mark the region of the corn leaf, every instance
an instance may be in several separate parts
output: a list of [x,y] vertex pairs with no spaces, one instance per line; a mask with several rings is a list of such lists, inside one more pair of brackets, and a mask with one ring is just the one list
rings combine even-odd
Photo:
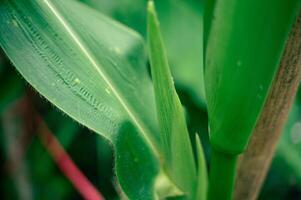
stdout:
[[[158,17],[162,26],[161,27],[162,33],[164,37],[167,51],[167,55],[170,62],[170,66],[175,80],[175,82],[179,89],[185,90],[196,104],[205,108],[205,99],[203,77],[203,42],[202,33],[203,29],[202,25],[203,13],[203,5],[202,0],[161,0],[156,2]],[[145,9],[147,0],[124,0],[120,1],[102,0],[79,0],[94,8],[136,30],[144,36],[146,36],[145,30],[146,22],[146,16]]]
[[203,19],[204,27],[204,31],[203,35],[204,39],[203,47],[204,49],[203,53],[206,53],[208,38],[209,33],[211,28],[211,22],[213,21],[214,17],[213,12],[215,5],[215,4],[217,0],[204,0],[204,14]]
[[142,196],[146,199],[155,199],[154,187],[155,177],[159,169],[159,164],[155,156],[160,150],[159,138],[155,113],[155,107],[152,86],[147,74],[144,48],[142,40],[136,33],[105,17],[80,3],[69,0],[60,1],[56,0],[6,0],[0,2],[0,44],[3,49],[17,69],[34,88],[56,106],[77,121],[108,139],[116,149],[116,173],[124,191],[129,199],[139,199],[138,196]]
[[161,134],[162,147],[166,159],[164,164],[168,174],[175,183],[186,195],[188,199],[194,199],[196,180],[196,167],[193,155],[191,143],[190,141],[183,110],[181,103],[175,89],[171,74],[160,31],[159,24],[155,11],[153,1],[149,1],[148,10],[148,47],[150,56],[151,70],[154,86],[157,110]]
[[296,18],[300,5],[300,0],[292,0],[288,1],[282,0],[257,1],[251,0],[217,0],[214,6],[208,38],[206,53],[206,62],[205,73],[206,91],[210,128],[210,141],[214,148],[220,151],[235,154],[242,152],[246,147],[251,134],[263,106],[271,84],[279,65],[280,59],[289,33],[293,23]]
[[206,200],[207,198],[208,180],[208,176],[206,162],[201,141],[198,135],[196,133],[196,148],[198,165],[197,178],[198,176],[197,188],[197,192],[196,199],[199,200]]

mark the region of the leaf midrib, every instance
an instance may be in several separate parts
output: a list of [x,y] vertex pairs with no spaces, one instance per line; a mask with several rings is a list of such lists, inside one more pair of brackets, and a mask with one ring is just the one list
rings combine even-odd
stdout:
[[149,136],[148,138],[149,132],[131,110],[130,107],[123,99],[122,95],[120,95],[118,91],[114,86],[107,76],[101,69],[101,65],[97,62],[92,53],[90,53],[89,49],[84,45],[80,38],[77,34],[69,24],[59,12],[50,0],[44,0],[45,5],[47,6],[55,17],[60,23],[64,28],[68,34],[76,44],[79,48],[80,50],[83,54],[88,60],[97,72],[102,78],[111,90],[112,92],[120,103],[139,130],[143,136],[143,137],[153,151],[157,156],[159,155],[157,149],[149,138]]

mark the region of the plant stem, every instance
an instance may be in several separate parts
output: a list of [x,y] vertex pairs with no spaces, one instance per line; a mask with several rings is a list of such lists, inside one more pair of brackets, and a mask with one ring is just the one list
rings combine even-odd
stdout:
[[50,130],[47,125],[37,113],[35,117],[38,125],[38,135],[42,143],[49,153],[54,160],[58,167],[61,171],[69,180],[75,188],[81,194],[84,199],[103,200],[105,199],[97,189],[87,178],[80,170],[65,150],[58,140]]
[[290,108],[293,103],[301,78],[301,12],[292,30],[288,40],[284,54],[283,54],[280,66],[265,104],[264,108],[255,128],[247,150],[239,160],[237,179],[235,189],[234,199],[238,200],[242,199],[247,200],[252,200],[256,199],[265,178],[271,162],[284,125],[287,119]]
[[208,200],[221,200],[219,199],[228,200],[232,200],[232,197],[236,172],[237,159],[237,155],[223,153],[212,149],[211,158],[210,172],[209,177],[209,185]]

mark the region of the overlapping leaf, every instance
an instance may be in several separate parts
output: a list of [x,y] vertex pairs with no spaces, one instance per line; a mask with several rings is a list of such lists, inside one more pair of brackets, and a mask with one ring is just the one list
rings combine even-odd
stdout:
[[[171,70],[174,76],[176,85],[188,92],[196,104],[203,106],[205,105],[205,101],[203,77],[203,39],[202,35],[203,29],[203,4],[201,0],[161,0],[156,2],[159,21],[160,19],[162,33],[165,39],[167,53],[170,63]],[[93,7],[136,30],[145,36],[146,16],[145,9],[147,0],[127,0],[119,1],[97,0],[79,0]]]
[[210,140],[215,149],[233,154],[241,153],[246,147],[257,119],[263,106],[276,71],[277,71],[282,53],[291,28],[296,17],[300,6],[300,0],[294,0],[289,1],[277,0],[271,1],[237,0],[235,1],[231,0],[209,1],[207,2],[216,3],[211,5],[215,9],[208,15],[212,17],[211,22],[206,49],[206,62],[205,71],[206,95],[210,125]]
[[[122,186],[129,198],[136,199],[137,195],[144,195],[146,199],[154,199],[154,181],[159,165],[153,154],[160,150],[151,83],[148,78],[145,63],[144,48],[141,38],[134,32],[84,6],[79,3],[69,0],[64,1],[52,0],[7,0],[0,3],[0,44],[18,70],[30,84],[51,102],[73,118],[91,129],[109,139],[116,148],[116,164],[117,174]],[[139,179],[133,180],[129,178],[135,173]]]
[[[148,6],[148,46],[149,50],[152,76],[154,84],[157,110],[159,122],[161,130],[161,134],[162,147],[166,158],[165,167],[171,178],[175,183],[185,194],[187,199],[196,199],[197,189],[203,192],[207,189],[204,183],[206,183],[206,174],[202,173],[205,171],[203,154],[199,139],[197,143],[197,149],[199,161],[200,183],[198,186],[196,165],[192,150],[192,146],[189,138],[189,134],[187,129],[183,109],[181,103],[175,89],[166,55],[162,37],[160,32],[159,23],[155,11],[153,2],[151,0]],[[202,188],[206,188],[203,191]]]

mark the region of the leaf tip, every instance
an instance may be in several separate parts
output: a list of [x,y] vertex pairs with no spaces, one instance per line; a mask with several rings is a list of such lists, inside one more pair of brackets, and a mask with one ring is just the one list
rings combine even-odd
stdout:
[[149,12],[154,12],[155,8],[154,9],[155,5],[154,7],[154,1],[153,0],[149,0],[148,2],[148,6],[147,7]]
[[153,0],[149,0],[148,3],[147,7],[148,15],[151,16],[151,17],[156,19],[157,17],[156,18],[156,13],[155,4]]

